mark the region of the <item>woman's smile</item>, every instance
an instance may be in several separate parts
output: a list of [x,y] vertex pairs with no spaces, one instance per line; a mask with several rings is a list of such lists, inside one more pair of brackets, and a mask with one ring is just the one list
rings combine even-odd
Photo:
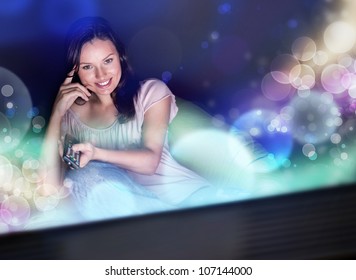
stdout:
[[110,86],[111,84],[112,78],[111,78],[107,80],[102,82],[98,82],[97,81],[96,86],[102,89],[104,89]]

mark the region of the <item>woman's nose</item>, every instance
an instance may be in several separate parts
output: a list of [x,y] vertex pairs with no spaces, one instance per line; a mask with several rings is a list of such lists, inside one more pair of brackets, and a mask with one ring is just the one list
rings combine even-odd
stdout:
[[101,68],[97,68],[95,74],[97,79],[99,79],[105,77],[105,70],[100,67]]

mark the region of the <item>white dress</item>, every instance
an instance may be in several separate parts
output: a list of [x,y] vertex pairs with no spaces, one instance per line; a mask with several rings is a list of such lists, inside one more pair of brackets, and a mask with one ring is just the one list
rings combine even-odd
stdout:
[[[82,122],[77,114],[73,110],[68,110],[63,119],[62,124],[62,134],[68,133],[74,136],[81,142],[89,142],[98,147],[113,150],[135,149],[139,147],[142,139],[142,127],[144,119],[144,115],[146,111],[164,98],[171,97],[170,123],[174,118],[178,111],[174,96],[164,82],[155,79],[151,79],[143,82],[138,94],[135,104],[136,113],[133,119],[125,123],[120,123],[119,118],[107,128],[99,129],[90,127]],[[139,195],[142,189],[142,195],[147,197],[149,192],[160,201],[168,205],[179,205],[192,194],[198,190],[210,185],[208,181],[180,164],[173,158],[169,150],[168,139],[167,134],[164,144],[161,160],[155,174],[151,175],[144,175],[129,171],[125,171],[131,179],[141,187],[135,188],[140,190],[134,194]],[[108,171],[103,169],[95,173],[100,175]],[[156,201],[150,201],[149,205],[156,205]],[[74,178],[77,171],[72,171],[72,178]],[[127,187],[129,193],[131,187]],[[142,199],[139,196],[138,200]]]

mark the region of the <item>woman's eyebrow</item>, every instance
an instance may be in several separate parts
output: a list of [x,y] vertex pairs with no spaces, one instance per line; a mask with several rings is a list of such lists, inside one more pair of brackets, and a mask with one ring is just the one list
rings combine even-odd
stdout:
[[114,55],[114,53],[111,53],[108,55],[103,59],[101,60],[106,60],[108,58],[112,55]]
[[[113,53],[111,53],[104,58],[101,60],[103,61],[110,57],[111,56],[115,54]],[[84,64],[90,64],[92,63],[86,62],[80,62],[79,65]]]

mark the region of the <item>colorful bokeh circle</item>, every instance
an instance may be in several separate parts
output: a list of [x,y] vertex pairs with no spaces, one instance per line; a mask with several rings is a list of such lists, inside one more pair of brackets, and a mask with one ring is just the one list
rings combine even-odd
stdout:
[[337,105],[326,95],[315,92],[311,92],[311,94],[305,97],[296,96],[291,101],[288,108],[290,108],[289,114],[291,114],[290,123],[294,137],[298,142],[303,144],[308,143],[315,144],[324,142],[330,139],[330,137],[342,123],[341,114]]
[[254,141],[264,149],[267,154],[266,160],[268,161],[268,166],[265,171],[269,172],[282,166],[284,162],[289,158],[293,145],[293,138],[285,120],[279,115],[272,111],[268,110],[256,109],[247,112],[240,116],[233,124],[233,128],[247,133],[251,136]]
[[27,113],[32,107],[32,102],[30,94],[27,88],[20,78],[10,71],[0,66],[0,113],[0,122],[5,126],[1,126],[0,137],[0,155],[11,150],[18,146],[29,129],[31,125],[31,119],[27,117]]

